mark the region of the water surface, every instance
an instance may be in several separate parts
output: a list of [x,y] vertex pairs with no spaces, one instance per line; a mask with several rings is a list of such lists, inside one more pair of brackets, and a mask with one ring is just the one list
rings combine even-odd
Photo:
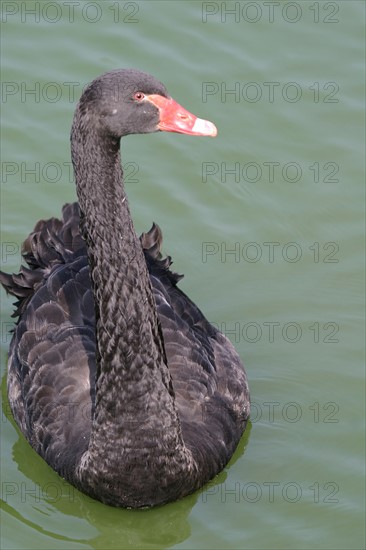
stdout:
[[[176,135],[132,136],[122,142],[123,163],[130,163],[127,187],[137,230],[146,230],[154,219],[164,231],[164,250],[174,257],[174,269],[186,275],[180,286],[199,304],[209,319],[229,335],[244,361],[249,377],[253,406],[252,423],[229,466],[209,486],[182,501],[155,510],[139,512],[114,509],[85,497],[60,479],[30,448],[9,417],[3,377],[2,455],[3,549],[7,549],[274,548],[364,548],[364,338],[363,293],[364,133],[364,2],[272,2],[273,11],[266,2],[104,2],[2,3],[3,155],[1,192],[2,260],[7,272],[19,269],[21,243],[38,219],[58,216],[63,203],[75,200],[75,189],[70,172],[69,131],[75,105],[83,86],[100,73],[119,67],[135,67],[153,74],[165,83],[174,98],[197,115],[214,121],[220,132],[215,140]],[[2,292],[1,369],[5,375],[12,302]]]

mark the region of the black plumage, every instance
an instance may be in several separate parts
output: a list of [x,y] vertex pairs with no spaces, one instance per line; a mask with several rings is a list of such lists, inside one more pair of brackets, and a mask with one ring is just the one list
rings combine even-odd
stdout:
[[[111,505],[138,508],[166,503],[193,492],[217,474],[230,459],[245,428],[249,413],[249,391],[245,372],[239,357],[228,339],[210,324],[199,309],[177,286],[180,276],[170,270],[171,258],[161,256],[162,233],[156,224],[138,239],[134,231],[124,187],[120,155],[120,138],[126,134],[155,132],[162,128],[165,105],[171,110],[171,100],[164,86],[154,78],[138,71],[118,70],[99,77],[85,91],[76,109],[71,136],[71,147],[79,202],[64,206],[62,220],[52,219],[38,223],[23,245],[23,256],[27,264],[17,275],[0,274],[0,280],[6,290],[18,298],[14,315],[19,317],[10,346],[8,369],[8,395],[14,418],[30,444],[60,475],[89,495]],[[167,130],[200,135],[214,135],[211,124],[177,110],[173,127]]]

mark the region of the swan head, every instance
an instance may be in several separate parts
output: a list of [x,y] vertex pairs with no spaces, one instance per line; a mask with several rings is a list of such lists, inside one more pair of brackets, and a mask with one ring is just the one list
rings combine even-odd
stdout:
[[[151,75],[134,69],[121,69],[106,73],[95,79],[85,90],[81,97],[75,116],[84,122],[83,126],[92,127],[102,134],[117,138],[130,134],[151,133],[159,131],[166,131],[201,136],[216,136],[217,130],[214,124],[210,122],[197,117],[185,109],[170,97],[165,86]],[[91,126],[87,123],[91,121]]]

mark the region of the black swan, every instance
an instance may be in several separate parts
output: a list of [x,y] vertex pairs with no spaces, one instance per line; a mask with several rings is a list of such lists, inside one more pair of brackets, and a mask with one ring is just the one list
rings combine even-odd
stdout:
[[213,123],[199,119],[181,107],[169,96],[165,86],[151,76],[137,70],[123,69],[107,73],[94,80],[85,90],[76,108],[71,133],[71,149],[79,202],[64,206],[62,219],[40,220],[23,245],[23,256],[28,265],[16,275],[1,273],[0,280],[7,291],[17,297],[15,316],[19,317],[10,345],[8,367],[8,396],[14,418],[30,444],[58,474],[91,497],[113,506],[140,508],[164,504],[194,492],[221,471],[231,457],[245,429],[250,409],[248,384],[241,360],[228,339],[208,322],[200,310],[177,286],[180,276],[170,270],[171,258],[161,256],[162,233],[156,224],[138,239],[134,230],[124,186],[120,154],[120,138],[128,134],[151,133],[161,130],[192,135],[215,136],[217,132]]

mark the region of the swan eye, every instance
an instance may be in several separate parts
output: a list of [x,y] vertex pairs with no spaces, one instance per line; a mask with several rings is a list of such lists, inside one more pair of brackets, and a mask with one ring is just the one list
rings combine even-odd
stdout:
[[134,95],[134,99],[138,101],[140,101],[144,99],[145,97],[145,95],[141,92],[136,92]]

